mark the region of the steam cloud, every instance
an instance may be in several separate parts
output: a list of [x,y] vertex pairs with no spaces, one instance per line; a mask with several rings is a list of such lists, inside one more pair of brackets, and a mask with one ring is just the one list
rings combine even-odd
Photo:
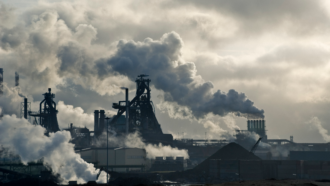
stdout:
[[[147,154],[147,158],[154,159],[158,156],[162,156],[164,157],[168,156],[173,157],[184,157],[185,159],[189,159],[188,151],[184,149],[180,150],[177,148],[173,148],[170,146],[164,146],[161,144],[156,145],[144,143],[139,135],[139,133],[137,132],[130,134],[124,137],[116,137],[112,130],[108,132],[114,134],[110,136],[109,135],[108,141],[109,139],[109,146],[119,147],[118,146],[133,148],[138,148],[145,149]],[[103,142],[106,142],[106,134],[103,134],[100,138],[96,143],[101,146]]]
[[[212,83],[205,80],[197,74],[195,63],[184,61],[181,57],[181,51],[183,44],[181,37],[175,32],[166,33],[158,40],[147,38],[142,42],[121,40],[110,44],[110,48],[92,43],[98,39],[99,30],[92,25],[79,23],[73,26],[62,11],[56,11],[57,6],[45,6],[25,12],[23,21],[12,21],[10,25],[2,24],[0,46],[6,52],[16,54],[7,57],[6,61],[21,61],[21,57],[27,62],[13,65],[20,68],[20,73],[26,77],[32,77],[28,92],[40,91],[39,83],[51,87],[62,84],[69,80],[86,88],[93,89],[99,93],[104,94],[103,88],[117,82],[110,78],[121,79],[126,76],[131,80],[135,80],[136,76],[142,73],[150,75],[153,85],[164,92],[163,102],[187,108],[188,112],[183,114],[199,119],[210,113],[221,116],[225,116],[229,113],[235,113],[241,116],[264,117],[264,111],[255,107],[253,102],[243,93],[231,90],[226,93],[219,90],[215,91]],[[9,8],[2,4],[6,20],[16,20],[13,11]],[[118,43],[116,49],[112,51],[114,43]],[[32,91],[30,87],[36,87]],[[24,64],[28,68],[23,68]]]
[[12,114],[19,115],[20,105],[23,100],[20,94],[20,89],[17,87],[8,87],[7,83],[5,81],[3,84],[3,95],[0,96],[0,104],[2,108],[3,114]]
[[184,62],[180,57],[180,51],[183,45],[183,41],[177,33],[173,32],[162,35],[159,41],[148,38],[141,42],[127,41],[121,40],[117,47],[117,52],[110,58],[106,60],[100,60],[96,62],[96,66],[99,78],[103,79],[110,74],[118,74],[128,76],[133,82],[138,74],[144,73],[150,75],[154,86],[159,90],[163,90],[165,94],[164,99],[165,102],[176,103],[181,106],[189,108],[192,115],[196,118],[201,118],[210,113],[217,115],[224,116],[229,113],[235,113],[238,115],[253,117],[264,117],[264,111],[255,107],[253,102],[247,98],[244,93],[239,93],[233,89],[228,91],[228,93],[224,93],[219,90],[213,93],[213,84],[210,82],[205,82],[201,77],[196,75],[197,70],[195,64],[191,62]]
[[[60,174],[65,183],[70,180],[76,180],[80,183],[84,183],[88,181],[95,180],[99,170],[95,169],[93,165],[84,161],[80,156],[74,152],[74,145],[69,143],[71,137],[69,132],[65,131],[60,131],[55,133],[51,133],[49,137],[44,135],[45,129],[40,126],[34,126],[24,119],[19,119],[14,116],[5,115],[0,122],[0,143],[4,148],[8,148],[11,152],[20,156],[22,162],[26,164],[26,163],[43,159],[44,164],[50,166],[54,174]],[[98,180],[96,181],[104,183],[106,182],[106,173],[102,172]]]
[[327,130],[322,126],[320,120],[316,117],[312,117],[314,118],[311,118],[309,122],[307,123],[309,123],[316,127],[318,131],[321,135],[324,141],[325,140],[326,142],[330,142],[330,137]]

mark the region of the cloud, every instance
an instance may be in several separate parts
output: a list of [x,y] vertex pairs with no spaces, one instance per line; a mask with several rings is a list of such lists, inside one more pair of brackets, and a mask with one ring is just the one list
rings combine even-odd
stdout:
[[[226,95],[232,88],[238,93],[243,92],[260,108],[267,110],[267,118],[270,134],[284,136],[295,135],[298,139],[306,139],[307,131],[298,133],[299,118],[307,119],[308,113],[300,103],[312,103],[315,112],[322,122],[327,119],[326,110],[320,108],[328,102],[329,83],[328,46],[329,4],[325,1],[304,0],[300,1],[262,1],[254,0],[248,3],[241,1],[210,1],[202,3],[198,1],[157,1],[144,0],[138,3],[134,1],[88,1],[81,0],[66,2],[43,1],[31,4],[23,9],[10,7],[1,3],[0,8],[0,63],[5,72],[5,81],[9,82],[16,70],[21,76],[20,82],[22,92],[38,101],[42,98],[41,94],[50,86],[58,99],[68,104],[80,107],[90,114],[97,107],[108,108],[111,103],[121,98],[119,87],[125,86],[133,90],[135,86],[132,78],[125,75],[119,75],[120,65],[111,66],[104,71],[111,70],[111,73],[99,75],[95,64],[103,60],[107,61],[119,54],[118,50],[128,46],[147,49],[145,38],[152,38],[149,43],[159,43],[162,47],[166,46],[160,39],[164,33],[176,32],[180,38],[176,40],[184,41],[184,45],[169,44],[175,51],[167,51],[165,56],[175,60],[174,67],[194,75],[186,81],[193,79],[194,85],[189,84],[189,88],[196,90],[199,85],[205,84],[213,96],[219,88],[221,95]],[[173,117],[191,119],[192,115],[204,114],[208,111],[197,106],[193,112],[188,102],[197,102],[194,96],[180,90],[175,92],[180,99],[180,93],[194,100],[176,103],[171,94],[175,91],[171,90],[159,97],[153,96],[153,102],[161,102],[158,106]],[[297,121],[291,121],[290,129],[283,131],[287,118],[291,118],[293,113]],[[317,139],[316,135],[310,135],[310,139]],[[163,58],[159,57],[154,59],[160,62]],[[133,72],[133,79],[139,73]],[[152,85],[156,80],[151,76]],[[173,78],[166,77],[172,83]],[[199,125],[199,129],[203,129],[203,125]],[[166,124],[167,120],[159,122]],[[237,122],[240,127],[242,122]],[[178,129],[174,125],[173,130]]]
[[266,34],[270,32],[284,32],[289,34],[294,37],[299,36],[304,36],[319,33],[324,33],[330,28],[323,23],[329,22],[329,15],[325,6],[325,2],[320,0],[302,0],[304,1],[295,0],[288,2],[284,0],[275,1],[269,0],[262,1],[258,0],[253,0],[248,2],[243,0],[234,1],[218,0],[214,0],[203,2],[197,0],[189,1],[184,0],[177,2],[175,1],[165,2],[169,7],[174,6],[186,6],[190,5],[194,7],[216,12],[221,15],[228,18],[235,22],[238,28],[234,37],[241,35],[246,37],[255,36],[259,34]]

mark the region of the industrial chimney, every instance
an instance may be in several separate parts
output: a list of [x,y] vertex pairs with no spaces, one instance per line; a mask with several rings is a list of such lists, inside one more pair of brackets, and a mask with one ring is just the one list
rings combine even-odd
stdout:
[[99,127],[99,132],[102,133],[105,127],[105,111],[104,110],[100,110],[100,114]]
[[94,113],[94,133],[95,135],[98,131],[99,129],[99,110],[95,110]]

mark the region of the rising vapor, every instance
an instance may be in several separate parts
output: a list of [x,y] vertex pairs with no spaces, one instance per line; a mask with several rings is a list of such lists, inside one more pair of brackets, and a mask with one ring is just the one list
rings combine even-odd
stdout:
[[189,108],[195,118],[199,119],[210,113],[221,116],[225,116],[229,113],[234,113],[241,116],[258,117],[264,118],[264,111],[257,108],[252,101],[248,99],[244,93],[240,93],[232,89],[225,93],[219,90],[214,92],[214,87],[211,82],[207,82],[200,76],[196,75],[197,71],[194,63],[183,61],[180,57],[180,51],[183,46],[183,41],[177,33],[173,32],[164,34],[159,40],[146,39],[142,42],[127,41],[121,40],[117,47],[117,52],[111,58],[97,61],[96,66],[99,78],[104,79],[110,74],[126,75],[130,80],[134,81],[138,74],[143,73],[150,75],[153,85],[158,89],[164,91],[164,101],[177,104],[181,106]]
[[[141,137],[138,132],[133,133],[129,134],[126,136],[116,136],[116,132],[109,130],[109,134],[113,134],[108,137],[109,146],[114,147],[123,147],[136,148],[145,149],[147,158],[151,159],[155,159],[157,156],[164,157],[184,157],[185,159],[189,159],[188,150],[184,149],[179,149],[175,147],[168,146],[160,144],[156,145],[157,144],[148,144],[144,143],[142,138]],[[101,146],[106,144],[107,139],[106,137],[106,133],[103,133],[99,138],[98,140],[93,142],[98,146]]]
[[39,7],[33,8],[22,15],[22,19],[17,19],[13,10],[1,4],[7,11],[3,12],[7,24],[0,23],[0,49],[11,55],[4,55],[5,63],[4,68],[9,67],[19,68],[19,73],[28,78],[28,84],[25,88],[24,92],[35,94],[45,89],[39,85],[51,87],[65,84],[70,81],[87,89],[91,89],[102,95],[106,94],[113,95],[116,89],[111,86],[121,86],[123,77],[128,77],[131,81],[135,80],[136,76],[142,73],[149,75],[155,88],[164,92],[162,103],[171,106],[175,105],[189,111],[184,114],[197,119],[203,118],[209,114],[224,116],[231,112],[239,116],[250,117],[264,117],[264,111],[256,107],[252,101],[244,94],[232,89],[227,92],[214,89],[214,85],[197,74],[196,65],[192,62],[187,62],[182,59],[181,54],[183,42],[179,34],[175,32],[166,33],[158,41],[147,37],[143,42],[122,40],[104,44],[98,40],[101,36],[100,30],[86,20],[74,21],[67,16],[62,10],[70,11],[75,7],[60,3],[46,4]]
[[330,135],[329,135],[327,130],[322,126],[321,121],[317,118],[319,117],[313,117],[307,122],[310,124],[314,126],[318,131],[321,135],[324,141],[329,142],[330,142]]
[[[9,151],[20,156],[21,160],[24,164],[42,159],[44,164],[51,167],[54,174],[59,174],[66,184],[70,180],[76,180],[80,183],[85,183],[88,181],[94,181],[99,171],[91,164],[84,161],[79,155],[74,152],[74,145],[68,142],[71,138],[70,132],[62,131],[54,133],[50,133],[49,137],[44,135],[45,129],[40,126],[33,126],[26,120],[17,118],[14,116],[5,115],[0,121],[0,144],[5,148],[9,149]],[[106,174],[102,173],[97,181],[101,183],[106,183]]]

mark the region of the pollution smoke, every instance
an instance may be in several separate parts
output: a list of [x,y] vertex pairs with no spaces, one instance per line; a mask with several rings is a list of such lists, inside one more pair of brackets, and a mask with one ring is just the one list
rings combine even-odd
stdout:
[[[182,149],[174,148],[173,147],[160,144],[157,145],[153,144],[148,144],[144,143],[138,132],[132,133],[122,137],[116,136],[115,132],[109,129],[109,133],[113,135],[108,136],[109,146],[115,147],[122,146],[120,147],[138,148],[145,149],[146,151],[147,158],[154,159],[158,156],[169,157],[184,157],[185,159],[189,159],[188,151],[186,149]],[[96,143],[96,144],[100,146],[106,143],[106,133],[103,133],[102,135]]]
[[330,135],[328,134],[328,130],[327,130],[322,126],[321,121],[317,118],[319,117],[312,117],[308,122],[308,123],[313,125],[318,131],[321,135],[324,141],[329,142],[330,142]]
[[18,116],[19,115],[20,105],[22,101],[22,96],[18,87],[8,87],[7,83],[3,83],[3,94],[4,95],[0,96],[0,105],[2,108],[3,114],[14,114]]
[[99,78],[104,79],[110,74],[115,74],[127,76],[130,80],[134,81],[137,76],[142,73],[150,75],[153,85],[158,89],[164,91],[164,96],[163,98],[165,102],[174,103],[187,108],[191,111],[191,115],[197,119],[202,118],[211,113],[215,115],[224,116],[230,113],[234,113],[239,116],[264,118],[264,111],[257,108],[252,101],[248,99],[244,93],[240,93],[232,89],[226,93],[219,90],[215,91],[212,83],[206,81],[200,76],[198,76],[195,64],[191,62],[185,62],[180,57],[180,51],[183,45],[183,41],[177,33],[172,32],[164,34],[159,40],[146,39],[142,42],[128,41],[121,40],[117,46],[117,52],[110,58],[97,61],[96,66]]
[[[180,54],[184,44],[179,34],[175,32],[166,33],[158,41],[147,37],[143,42],[122,40],[110,43],[105,47],[101,44],[96,44],[92,41],[97,40],[101,32],[95,27],[89,24],[71,23],[61,11],[56,9],[60,3],[55,6],[43,6],[39,9],[34,9],[24,13],[24,19],[17,19],[11,27],[1,30],[1,38],[0,47],[4,50],[12,53],[6,64],[10,61],[15,61],[15,65],[20,67],[20,74],[30,78],[27,89],[30,94],[41,90],[40,84],[50,87],[55,87],[60,84],[65,84],[65,81],[71,81],[86,88],[92,89],[100,94],[106,94],[103,92],[113,92],[111,86],[121,84],[118,80],[127,77],[133,81],[140,74],[149,74],[155,88],[164,92],[162,103],[172,106],[176,104],[188,110],[185,114],[198,119],[202,118],[209,114],[224,116],[231,112],[239,116],[264,117],[264,111],[256,107],[252,101],[244,94],[232,89],[227,92],[214,89],[214,85],[197,74],[195,63],[184,61]],[[8,10],[8,17],[12,17],[13,12]],[[19,63],[23,57],[26,63]],[[118,46],[114,49],[115,42]]]
[[[98,169],[94,168],[94,165],[86,162],[80,157],[80,155],[75,153],[73,144],[69,143],[71,136],[69,132],[65,131],[61,131],[54,133],[50,133],[48,137],[44,135],[45,129],[40,126],[33,126],[26,120],[17,118],[14,116],[5,115],[0,122],[0,143],[3,148],[7,148],[11,152],[20,156],[21,161],[25,164],[42,159],[44,164],[51,167],[54,174],[60,174],[61,178],[66,182],[70,180],[76,180],[80,183],[85,183],[88,181],[94,181],[99,171]],[[106,173],[102,172],[102,173],[97,181],[101,183],[106,183]]]

